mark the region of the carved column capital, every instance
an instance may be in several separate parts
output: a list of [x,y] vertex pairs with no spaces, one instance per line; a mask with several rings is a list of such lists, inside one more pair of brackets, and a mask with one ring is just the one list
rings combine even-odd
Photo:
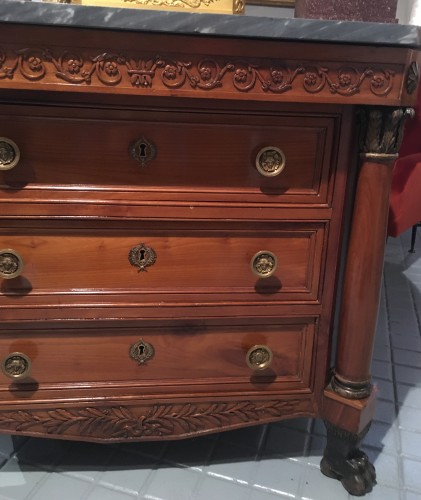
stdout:
[[393,162],[397,157],[402,142],[405,122],[408,117],[413,117],[415,113],[412,108],[368,107],[366,108],[361,108],[358,113],[359,129],[360,133],[359,138],[359,145],[361,157],[374,162]]

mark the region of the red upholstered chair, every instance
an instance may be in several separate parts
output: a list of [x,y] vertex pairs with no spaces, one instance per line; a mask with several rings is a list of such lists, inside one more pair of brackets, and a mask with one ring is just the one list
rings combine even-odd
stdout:
[[421,220],[421,86],[417,102],[415,118],[408,121],[405,131],[404,139],[399,153],[399,157],[393,168],[392,188],[391,192],[390,203],[388,227],[388,236],[396,237],[408,229],[412,227],[412,238],[410,251],[413,252],[415,247],[416,232]]

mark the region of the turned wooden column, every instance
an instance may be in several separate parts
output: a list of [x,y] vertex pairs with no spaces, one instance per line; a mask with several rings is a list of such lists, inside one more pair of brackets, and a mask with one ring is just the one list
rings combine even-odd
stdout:
[[360,111],[360,142],[361,162],[358,177],[353,217],[344,278],[344,284],[341,307],[335,371],[332,381],[332,388],[342,396],[352,399],[361,399],[369,396],[371,391],[370,370],[381,286],[392,170],[400,146],[405,118],[409,114],[409,110],[392,108],[365,108]]

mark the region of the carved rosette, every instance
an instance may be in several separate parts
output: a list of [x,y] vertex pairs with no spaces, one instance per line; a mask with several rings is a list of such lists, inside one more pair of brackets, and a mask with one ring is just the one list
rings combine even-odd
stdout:
[[32,434],[42,434],[52,436],[81,437],[97,441],[149,440],[174,437],[183,437],[205,432],[216,432],[226,429],[278,420],[287,416],[307,416],[313,414],[311,401],[307,399],[226,402],[218,402],[202,404],[159,404],[149,407],[121,406],[74,408],[18,410],[0,412],[0,430],[13,433]]
[[[387,96],[395,87],[395,72],[393,68],[376,68],[357,64],[345,67],[331,66],[322,66],[295,61],[254,59],[253,62],[233,59],[225,60],[219,57],[213,57],[197,60],[188,55],[165,55],[123,54],[115,52],[83,53],[77,50],[67,50],[58,55],[47,49],[24,48],[10,52],[0,48],[0,80],[22,79],[28,81],[39,81],[45,79],[47,84],[57,83],[61,80],[73,85],[95,85],[118,86],[125,88],[136,87],[140,89],[154,88],[162,90],[182,89],[199,91],[209,91],[222,88],[229,92],[252,93],[267,93],[280,94],[293,91],[350,97],[363,91],[379,98]],[[413,86],[415,66],[411,66],[412,70],[408,73],[407,80],[410,90]]]

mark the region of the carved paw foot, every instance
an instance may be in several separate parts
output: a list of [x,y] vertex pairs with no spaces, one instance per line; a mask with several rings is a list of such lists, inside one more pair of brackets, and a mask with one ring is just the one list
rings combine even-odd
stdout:
[[358,496],[362,496],[371,491],[376,482],[376,474],[374,466],[370,463],[366,454],[359,450],[356,450],[346,458],[338,457],[329,460],[325,457],[322,459],[320,467],[323,474],[329,477],[340,480],[345,489],[352,495]]

